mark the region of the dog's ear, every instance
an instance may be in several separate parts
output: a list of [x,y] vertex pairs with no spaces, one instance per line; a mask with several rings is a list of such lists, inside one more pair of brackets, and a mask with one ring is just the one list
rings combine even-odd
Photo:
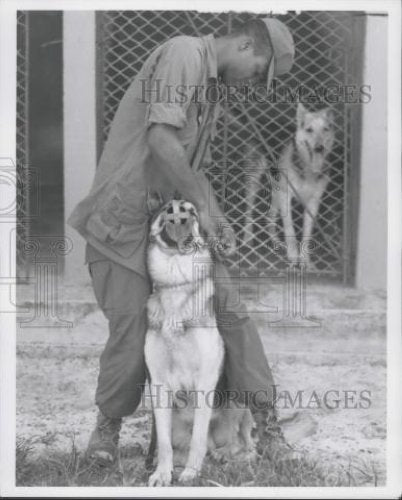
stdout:
[[325,112],[326,118],[332,126],[333,122],[334,124],[335,118],[335,114],[333,109],[331,108],[325,108]]
[[164,213],[162,212],[158,212],[158,213],[154,215],[150,223],[151,231],[151,235],[155,236],[161,232],[165,224],[165,220]]
[[307,111],[303,104],[299,102],[297,108],[297,114],[296,112],[297,120],[297,127],[299,128],[303,128],[304,126],[304,122]]
[[199,217],[196,207],[193,205],[191,205],[191,207],[189,209],[190,214],[198,220],[199,218]]
[[191,203],[187,202],[188,204],[188,208],[189,212],[193,218],[192,231],[193,236],[197,238],[201,237],[200,236],[199,227],[199,216],[196,207]]

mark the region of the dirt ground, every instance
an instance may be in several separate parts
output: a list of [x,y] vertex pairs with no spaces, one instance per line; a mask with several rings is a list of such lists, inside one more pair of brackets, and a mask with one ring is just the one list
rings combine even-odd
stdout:
[[[386,299],[384,293],[365,293],[348,288],[317,285],[310,290],[307,302],[307,314],[319,321],[319,326],[312,327],[310,323],[297,327],[280,327],[266,324],[273,318],[264,314],[263,300],[246,299],[255,317],[278,388],[278,407],[288,439],[308,457],[315,459],[326,469],[325,480],[326,485],[338,484],[339,471],[343,471],[350,485],[383,485],[385,480],[386,425],[386,340],[385,317]],[[79,454],[84,451],[95,420],[94,392],[97,378],[99,358],[107,333],[107,322],[90,300],[76,305],[71,291],[64,295],[70,318],[74,319],[73,328],[20,328],[18,336],[17,379],[17,436],[20,443],[29,443],[30,460],[70,450],[73,442]],[[127,459],[132,471],[141,466],[149,439],[150,419],[149,409],[142,409],[125,419],[121,437],[122,450],[131,450]],[[144,477],[131,473],[130,485],[144,485]],[[271,290],[269,300],[274,300],[278,290]]]

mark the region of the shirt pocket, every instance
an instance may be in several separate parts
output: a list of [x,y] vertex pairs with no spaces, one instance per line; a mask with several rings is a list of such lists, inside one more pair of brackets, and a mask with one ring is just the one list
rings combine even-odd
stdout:
[[148,216],[146,191],[130,189],[121,185],[116,185],[112,190],[105,200],[89,218],[87,224],[87,231],[99,241],[105,244],[124,257],[129,257],[134,254],[147,235],[148,225]]

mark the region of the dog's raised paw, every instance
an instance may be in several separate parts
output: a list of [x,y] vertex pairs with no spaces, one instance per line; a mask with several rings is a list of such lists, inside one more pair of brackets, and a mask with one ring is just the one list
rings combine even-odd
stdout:
[[184,483],[190,483],[198,476],[197,472],[194,468],[186,467],[182,472],[179,477],[178,481],[183,484]]
[[153,487],[169,486],[171,484],[172,476],[172,472],[170,468],[166,468],[158,467],[155,471],[150,477],[148,482],[148,486]]
[[164,319],[163,323],[162,324],[162,328],[165,333],[182,333],[184,330],[183,321],[177,317],[173,316]]

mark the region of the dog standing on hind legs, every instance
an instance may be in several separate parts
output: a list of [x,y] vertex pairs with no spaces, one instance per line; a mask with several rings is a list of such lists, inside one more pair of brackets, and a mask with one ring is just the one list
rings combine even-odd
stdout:
[[[304,207],[303,215],[302,242],[310,240],[312,235],[321,200],[330,180],[328,174],[328,157],[332,149],[335,135],[333,127],[334,117],[333,110],[327,108],[311,113],[299,102],[296,119],[297,125],[296,132],[293,138],[284,148],[279,158],[278,167],[278,175],[272,175],[272,186],[270,215],[272,222],[269,226],[269,234],[277,246],[284,246],[278,235],[276,220],[281,217],[288,260],[294,262],[303,261],[308,267],[312,266],[309,254],[301,255],[296,237],[296,232],[292,215],[292,201],[295,197]],[[257,176],[262,176],[263,170],[268,169],[267,161],[255,146],[250,146],[246,154],[247,168],[255,164],[255,169]],[[261,162],[265,163],[266,167],[261,169]],[[250,230],[244,234],[250,236]]]
[[[153,284],[153,292],[147,302],[148,324],[145,346],[145,356],[150,378],[150,389],[153,405],[157,439],[157,467],[149,479],[149,486],[167,486],[171,483],[174,464],[173,452],[179,450],[185,467],[179,478],[180,483],[190,483],[200,472],[207,450],[216,453],[235,455],[244,449],[250,458],[253,454],[254,443],[251,438],[252,419],[250,411],[247,407],[222,407],[212,408],[212,401],[206,397],[214,392],[223,368],[224,358],[224,344],[217,327],[212,301],[214,293],[213,260],[208,245],[199,232],[199,216],[193,204],[183,200],[172,200],[163,207],[151,225],[148,259],[148,268]],[[191,398],[196,394],[196,402]]]

